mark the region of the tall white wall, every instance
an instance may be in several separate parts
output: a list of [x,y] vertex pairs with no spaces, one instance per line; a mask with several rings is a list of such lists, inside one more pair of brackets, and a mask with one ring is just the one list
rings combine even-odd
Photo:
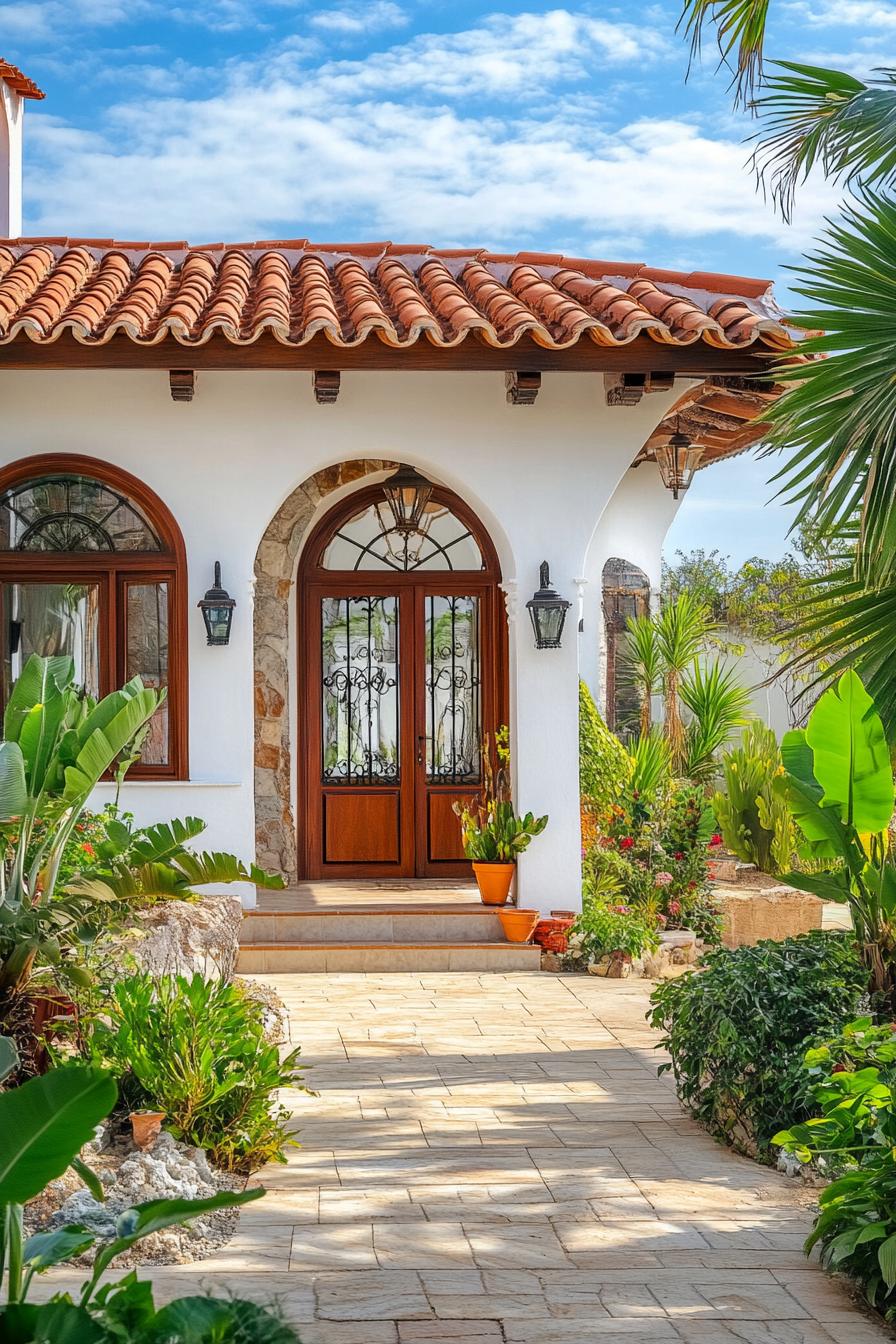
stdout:
[[16,238],[22,235],[22,156],[24,99],[4,81],[0,79],[0,238]]
[[[0,461],[51,451],[84,453],[109,460],[142,478],[169,505],[184,534],[189,567],[190,783],[128,783],[124,801],[143,821],[189,811],[210,820],[209,844],[253,853],[252,587],[255,552],[267,524],[288,493],[315,471],[342,460],[365,457],[409,461],[459,494],[475,509],[496,544],[514,618],[510,630],[512,721],[518,800],[522,808],[550,814],[550,825],[521,860],[521,899],[543,909],[577,906],[580,897],[577,723],[578,664],[574,612],[560,651],[536,651],[525,603],[537,586],[539,563],[547,559],[557,588],[571,600],[587,565],[592,606],[599,607],[599,571],[607,554],[623,553],[658,574],[658,549],[670,516],[667,491],[640,491],[653,468],[626,471],[637,451],[677,394],[651,394],[636,408],[607,408],[601,375],[546,374],[534,406],[508,406],[500,374],[343,374],[339,401],[331,407],[314,403],[310,373],[199,373],[192,403],[172,403],[165,372],[32,372],[0,373],[4,431]],[[215,559],[222,561],[223,582],[237,601],[230,647],[207,648],[197,602],[210,583]],[[599,518],[607,540],[594,543]]]

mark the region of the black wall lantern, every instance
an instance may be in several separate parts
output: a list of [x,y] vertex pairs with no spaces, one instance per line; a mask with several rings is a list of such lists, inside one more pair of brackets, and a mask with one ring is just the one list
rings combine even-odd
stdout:
[[664,485],[671,490],[675,500],[689,488],[703,455],[703,448],[693,443],[678,427],[667,443],[656,449],[656,459]]
[[197,604],[202,612],[206,628],[208,645],[221,646],[229,643],[233,611],[236,603],[221,585],[221,563],[216,561],[214,569],[214,585],[206,592],[204,598]]
[[536,639],[536,648],[559,648],[566,615],[571,603],[563,598],[551,587],[549,569],[549,564],[545,560],[540,567],[540,588],[527,603]]
[[394,474],[383,482],[383,490],[394,520],[395,529],[402,534],[408,535],[421,530],[422,518],[433,491],[433,484],[411,466],[403,464]]

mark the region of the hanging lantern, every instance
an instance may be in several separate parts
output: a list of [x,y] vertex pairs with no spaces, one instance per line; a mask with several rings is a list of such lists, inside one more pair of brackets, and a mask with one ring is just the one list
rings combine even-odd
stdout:
[[198,606],[202,612],[206,628],[208,645],[221,646],[229,643],[233,611],[236,603],[221,585],[221,563],[216,561],[214,568],[214,584],[205,594]]
[[551,586],[548,561],[544,561],[540,567],[540,588],[527,603],[536,639],[536,648],[559,648],[566,615],[571,603],[560,596]]
[[395,529],[400,533],[407,535],[421,530],[423,515],[433,491],[433,484],[409,465],[403,465],[383,483],[383,490],[393,518]]
[[677,429],[667,443],[657,448],[655,454],[657,463],[664,485],[673,492],[673,499],[678,499],[689,487],[702,459],[704,448],[691,442],[688,436]]

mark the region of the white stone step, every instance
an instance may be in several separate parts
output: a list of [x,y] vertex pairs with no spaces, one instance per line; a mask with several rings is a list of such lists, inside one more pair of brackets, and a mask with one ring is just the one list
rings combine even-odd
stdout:
[[241,946],[237,970],[242,974],[371,972],[375,973],[442,972],[507,972],[540,970],[541,950],[538,946],[505,942],[487,942],[434,943],[383,942],[375,943],[321,943],[257,942]]
[[427,908],[381,908],[290,912],[251,911],[246,913],[241,932],[241,946],[282,943],[308,945],[353,944],[454,944],[505,942],[501,923],[495,910],[479,905],[446,905]]

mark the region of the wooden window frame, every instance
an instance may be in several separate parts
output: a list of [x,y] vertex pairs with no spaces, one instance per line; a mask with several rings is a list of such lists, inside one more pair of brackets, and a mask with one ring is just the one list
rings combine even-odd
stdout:
[[183,537],[171,511],[143,481],[109,462],[78,454],[42,454],[18,460],[0,469],[0,495],[27,482],[54,475],[75,475],[93,479],[128,499],[142,512],[161,543],[161,550],[149,552],[62,552],[0,551],[0,582],[73,582],[98,583],[100,591],[99,644],[100,695],[108,694],[125,682],[126,640],[126,594],[129,583],[168,583],[168,680],[169,762],[163,765],[133,764],[128,779],[189,779],[188,738],[187,564]]

